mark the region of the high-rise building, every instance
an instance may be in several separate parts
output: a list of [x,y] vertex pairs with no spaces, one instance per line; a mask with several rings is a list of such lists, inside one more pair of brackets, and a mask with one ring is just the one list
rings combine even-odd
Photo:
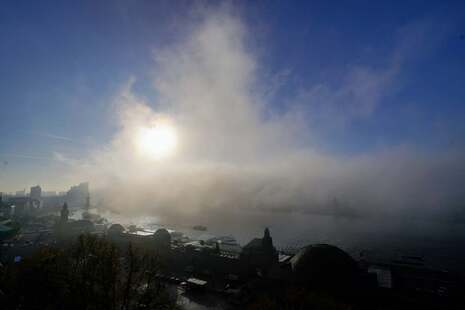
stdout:
[[89,193],[86,198],[85,209],[88,210],[90,209],[90,198]]
[[42,193],[42,197],[50,197],[57,196],[57,192],[55,191],[45,191],[43,192]]
[[39,201],[41,200],[41,196],[42,192],[41,187],[38,185],[30,188],[30,198],[31,200],[35,200]]
[[70,207],[85,207],[87,202],[87,198],[89,197],[89,185],[87,182],[83,182],[76,186],[72,186],[68,192],[66,194],[66,200],[68,203]]

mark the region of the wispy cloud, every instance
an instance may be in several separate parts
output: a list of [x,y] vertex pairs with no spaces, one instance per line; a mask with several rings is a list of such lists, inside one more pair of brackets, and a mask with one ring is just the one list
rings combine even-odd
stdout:
[[52,158],[57,162],[68,165],[75,166],[79,165],[80,163],[80,161],[78,159],[72,158],[62,152],[54,151],[52,154]]
[[313,133],[336,130],[345,130],[348,125],[355,121],[367,119],[373,116],[384,102],[387,95],[391,96],[402,89],[404,81],[402,77],[404,65],[412,61],[418,61],[420,51],[422,57],[434,48],[444,36],[445,31],[444,27],[435,28],[431,21],[424,20],[410,23],[399,28],[394,39],[394,44],[384,60],[377,67],[359,60],[354,64],[349,64],[340,70],[341,82],[333,83],[337,79],[333,76],[314,84],[301,86],[295,97],[288,99],[288,104],[291,108],[289,112],[290,117],[299,118],[302,122],[306,122]]
[[66,164],[76,164],[77,160],[70,158],[63,153],[55,151],[48,156],[37,155],[31,154],[9,153],[0,153],[0,157],[11,158],[33,159],[38,160],[44,160],[53,161]]
[[72,141],[74,140],[68,137],[63,136],[49,133],[37,132],[31,132],[35,135],[52,139],[64,141],[70,142],[74,142]]
[[54,159],[50,156],[50,157],[45,156],[41,156],[26,154],[5,153],[0,153],[0,156],[12,158],[18,158],[31,159],[46,160],[50,160]]

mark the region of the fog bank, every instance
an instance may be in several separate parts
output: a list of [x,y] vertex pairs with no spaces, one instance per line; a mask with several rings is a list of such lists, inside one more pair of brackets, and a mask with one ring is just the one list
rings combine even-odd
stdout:
[[[337,128],[341,129],[355,119],[368,118],[373,114],[399,73],[403,58],[398,50],[382,69],[359,66],[349,69],[340,86],[310,85],[289,99],[284,110],[278,112],[273,106],[273,76],[264,77],[259,55],[249,43],[252,38],[246,24],[226,9],[203,12],[201,19],[170,45],[154,51],[153,88],[156,93],[156,102],[151,102],[134,92],[132,79],[116,97],[115,108],[119,128],[111,143],[93,151],[89,157],[72,165],[75,179],[89,180],[96,196],[107,207],[124,213],[155,215],[169,222],[190,218],[193,224],[207,213],[218,219],[230,212],[272,212],[277,218],[283,212],[330,214],[345,217],[428,217],[448,221],[465,219],[464,205],[465,163],[464,150],[421,150],[413,145],[386,146],[349,155],[330,152],[317,148],[313,141],[322,133]],[[161,119],[167,119],[175,125],[179,138],[178,148],[172,157],[161,160],[146,159],[135,151],[135,133],[139,127],[157,123]]]

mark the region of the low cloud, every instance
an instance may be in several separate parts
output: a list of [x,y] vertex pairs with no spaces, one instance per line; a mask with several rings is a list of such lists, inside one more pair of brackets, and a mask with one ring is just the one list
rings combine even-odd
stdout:
[[[156,102],[147,102],[132,91],[132,79],[117,98],[119,129],[111,143],[97,150],[85,161],[75,165],[75,177],[90,181],[95,191],[102,195],[105,206],[124,212],[152,214],[171,220],[186,216],[194,217],[205,212],[217,213],[236,211],[294,212],[332,214],[347,216],[409,215],[414,216],[456,215],[460,205],[465,202],[465,194],[460,186],[465,182],[464,157],[461,151],[421,151],[412,146],[397,146],[350,156],[333,154],[319,150],[311,143],[312,138],[336,123],[343,129],[346,123],[358,118],[369,118],[382,102],[383,97],[393,86],[400,72],[406,53],[401,45],[382,69],[359,65],[350,67],[339,86],[331,87],[326,84],[310,85],[289,101],[287,109],[278,115],[271,112],[267,102],[272,91],[260,92],[277,77],[259,81],[259,62],[253,50],[246,44],[249,29],[240,20],[224,10],[206,13],[190,33],[173,44],[154,51],[154,89],[157,95]],[[175,125],[179,134],[179,148],[173,158],[157,161],[139,157],[133,149],[136,129],[157,121],[161,117],[169,118]]]

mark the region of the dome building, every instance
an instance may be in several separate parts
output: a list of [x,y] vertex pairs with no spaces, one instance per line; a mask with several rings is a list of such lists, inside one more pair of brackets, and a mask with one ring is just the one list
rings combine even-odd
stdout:
[[111,225],[107,232],[110,235],[119,235],[125,232],[125,228],[120,224],[115,224]]
[[324,244],[317,244],[304,247],[294,256],[290,260],[293,280],[300,285],[311,287],[315,287],[327,289],[347,289],[351,288],[357,279],[359,272],[358,266],[354,259],[347,253],[335,246]]
[[169,249],[171,245],[171,236],[169,232],[166,229],[162,228],[163,229],[158,229],[153,235],[153,239],[155,244],[157,248],[162,249]]

